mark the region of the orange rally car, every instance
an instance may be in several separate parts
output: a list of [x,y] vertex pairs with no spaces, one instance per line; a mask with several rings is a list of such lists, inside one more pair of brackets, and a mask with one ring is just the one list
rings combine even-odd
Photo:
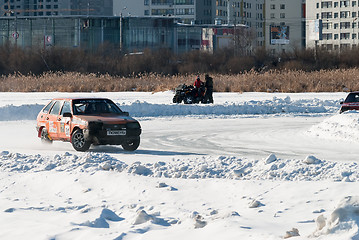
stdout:
[[128,112],[124,112],[111,100],[104,98],[58,98],[50,101],[40,112],[37,117],[37,124],[36,128],[38,133],[38,137],[44,142],[52,143],[53,140],[58,140],[71,142],[75,150],[80,151],[86,151],[90,148],[91,144],[98,145],[122,145],[123,149],[129,151],[134,151],[139,147],[140,141],[141,127],[138,121],[130,117]]

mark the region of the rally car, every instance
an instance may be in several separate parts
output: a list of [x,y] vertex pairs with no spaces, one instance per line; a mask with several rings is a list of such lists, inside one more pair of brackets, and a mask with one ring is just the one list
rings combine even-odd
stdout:
[[352,110],[359,110],[359,91],[355,91],[357,92],[352,92],[348,94],[348,95],[344,101],[345,102],[340,102],[341,105],[340,112],[341,113],[345,111]]
[[86,151],[90,148],[91,144],[98,145],[122,145],[123,149],[127,151],[134,151],[139,147],[140,141],[141,127],[138,121],[129,116],[129,112],[124,112],[111,100],[104,98],[58,98],[50,101],[40,112],[37,117],[37,130],[38,136],[44,142],[51,143],[56,140],[71,142],[74,149],[78,151]]

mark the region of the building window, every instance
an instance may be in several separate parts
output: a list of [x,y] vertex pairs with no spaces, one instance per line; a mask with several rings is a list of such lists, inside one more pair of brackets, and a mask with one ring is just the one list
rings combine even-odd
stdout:
[[338,13],[334,13],[334,18],[338,18]]
[[322,2],[321,5],[322,8],[331,8],[332,6],[332,1],[324,1],[326,2]]
[[334,2],[334,8],[338,7],[338,2]]
[[325,33],[327,34],[323,33],[323,39],[326,40],[331,40],[332,38],[332,33]]
[[338,39],[338,34],[334,34],[334,39]]
[[280,9],[285,9],[285,4],[280,4]]
[[340,33],[340,39],[350,39],[350,33]]
[[348,0],[346,0],[342,1],[344,0],[340,1],[340,7],[349,7],[349,5],[350,1]]
[[340,14],[340,18],[348,18],[350,15],[350,11],[341,11]]
[[275,18],[275,14],[273,13],[271,13],[270,16],[271,19],[274,19]]
[[270,7],[270,9],[275,9],[275,4],[271,4]]
[[340,25],[340,29],[346,29],[350,28],[350,24],[351,26],[350,22],[341,22]]
[[285,18],[285,13],[280,13],[280,18]]
[[145,16],[149,16],[149,10],[144,10],[144,14]]
[[[327,19],[332,18],[332,12],[322,12],[321,15],[322,19]],[[316,18],[319,19],[319,18],[320,17]]]
[[149,5],[149,0],[144,0],[144,5],[147,5],[145,6]]
[[326,22],[328,23],[323,23],[323,29],[331,29],[332,27],[332,23],[330,22]]

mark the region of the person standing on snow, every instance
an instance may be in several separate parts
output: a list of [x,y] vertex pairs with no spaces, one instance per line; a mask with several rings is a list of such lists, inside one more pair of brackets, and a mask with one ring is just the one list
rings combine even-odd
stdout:
[[204,98],[204,103],[213,103],[213,78],[211,77],[207,74],[205,76],[205,86],[206,90]]
[[201,81],[199,76],[198,75],[194,83],[194,87],[198,89],[200,89],[200,88],[202,85],[202,81]]
[[202,95],[202,91],[201,87],[203,86],[203,82],[201,81],[199,76],[198,75],[194,83],[194,86],[197,91],[197,96],[195,97],[200,96]]

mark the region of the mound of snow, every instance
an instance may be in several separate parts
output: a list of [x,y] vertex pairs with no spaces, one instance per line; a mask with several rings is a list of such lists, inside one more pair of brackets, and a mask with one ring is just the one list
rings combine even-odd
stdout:
[[[273,114],[292,113],[296,114],[309,113],[325,113],[338,111],[338,106],[337,101],[329,100],[309,99],[291,100],[289,96],[283,99],[275,97],[271,100],[254,101],[252,100],[239,103],[237,102],[227,102],[220,104],[210,104],[206,105],[200,104],[187,105],[183,104],[159,104],[149,103],[145,101],[136,101],[129,103],[117,104],[125,111],[130,112],[131,116],[138,117],[155,117],[176,116],[199,115],[242,115],[249,114],[253,115],[264,114]],[[8,105],[0,107],[0,121],[25,120],[35,120],[37,115],[44,105],[38,104],[27,105],[18,106]]]
[[0,121],[5,121],[24,120],[35,120],[37,116],[40,111],[44,106],[45,105],[33,104],[31,105],[27,104],[26,105],[16,106],[12,105],[8,105],[3,107],[0,107]]
[[30,171],[34,172],[43,171],[49,171],[53,170],[62,171],[71,171],[77,169],[81,171],[88,170],[86,171],[95,170],[117,170],[121,171],[127,167],[127,164],[116,159],[107,154],[99,153],[87,153],[80,156],[71,154],[67,152],[63,154],[59,155],[58,154],[53,157],[46,157],[39,155],[29,155],[17,153],[11,153],[7,151],[2,151],[0,154],[0,169],[11,172],[25,172]]
[[315,136],[328,139],[332,139],[349,141],[358,142],[359,140],[359,111],[348,111],[341,114],[337,114],[310,128],[309,130],[309,134]]
[[265,163],[268,164],[269,164],[277,160],[277,159],[276,155],[272,154],[271,154],[265,159]]
[[[130,166],[107,154],[101,153],[88,153],[79,156],[68,153],[51,157],[46,157],[39,155],[28,155],[4,151],[0,153],[0,171],[18,172],[59,171],[85,171],[89,172],[100,171],[110,171],[125,172],[131,174],[152,177],[195,179],[216,178],[250,180],[266,180],[303,181],[319,181],[324,180],[353,182],[354,181],[359,181],[359,165],[355,162],[332,162],[320,160],[313,156],[308,156],[306,160],[284,159],[278,159],[274,162],[268,163],[259,160],[243,159],[237,157],[225,156],[206,156],[198,158],[180,159],[174,159],[168,162],[147,163],[135,162]],[[178,189],[168,186],[169,190],[175,191]],[[159,188],[165,185],[160,183]]]
[[320,215],[316,220],[317,228],[313,235],[317,237],[321,235],[339,234],[343,232],[347,234],[350,233],[351,237],[350,239],[357,239],[359,236],[359,196],[348,196],[343,199],[338,205],[334,211],[326,218],[324,215]]

